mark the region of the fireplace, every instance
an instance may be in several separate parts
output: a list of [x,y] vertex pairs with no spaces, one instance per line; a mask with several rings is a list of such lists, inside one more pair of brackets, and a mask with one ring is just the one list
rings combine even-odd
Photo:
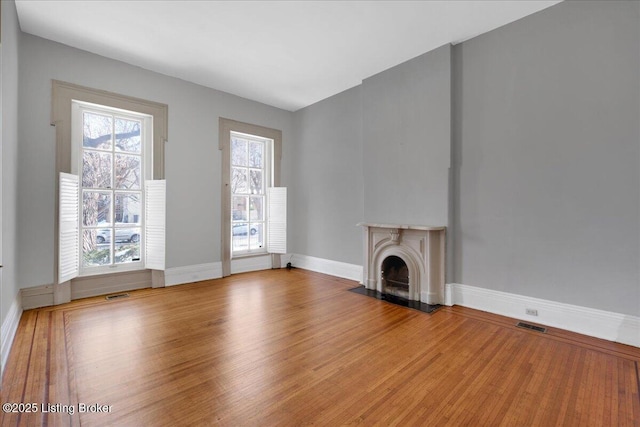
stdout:
[[364,230],[364,236],[365,264],[363,274],[363,283],[366,288],[412,301],[418,301],[429,304],[444,304],[445,263],[445,227],[414,226],[408,225],[373,224],[362,223]]

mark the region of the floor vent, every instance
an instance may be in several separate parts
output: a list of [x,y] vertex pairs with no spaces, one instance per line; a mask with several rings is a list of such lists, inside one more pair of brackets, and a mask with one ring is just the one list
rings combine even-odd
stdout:
[[119,294],[115,294],[106,296],[106,300],[113,300],[125,298],[129,297],[129,294],[127,293],[121,293]]
[[518,322],[516,326],[522,328],[531,330],[543,333],[546,333],[546,328],[526,323],[522,322]]

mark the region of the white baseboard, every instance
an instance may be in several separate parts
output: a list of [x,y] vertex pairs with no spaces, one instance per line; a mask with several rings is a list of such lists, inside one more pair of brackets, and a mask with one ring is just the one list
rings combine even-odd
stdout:
[[[2,323],[1,330],[1,338],[0,351],[2,374],[3,374],[18,326],[23,310],[21,304],[22,299],[21,292],[18,292],[5,318]],[[0,379],[2,376],[0,373]]]
[[262,256],[258,256],[242,258],[232,259],[231,262],[231,274],[243,273],[247,272],[271,269],[272,265],[271,255],[264,255]]
[[145,269],[125,272],[113,273],[106,275],[102,275],[78,277],[71,280],[70,287],[70,296],[71,300],[111,294],[121,292],[132,291],[138,289],[150,288],[152,286],[151,271]]
[[[362,266],[297,254],[286,254],[281,256],[281,267],[285,267],[288,262],[292,262],[293,266],[300,268],[361,282],[363,273]],[[222,278],[222,262],[216,262],[210,263],[188,266],[169,268],[165,271],[165,286],[170,286],[206,280]],[[271,269],[271,255],[266,256],[239,258],[231,261],[231,270],[232,274]]]
[[309,256],[297,254],[281,255],[281,263],[284,268],[289,261],[295,267],[305,269],[325,274],[352,280],[362,283],[363,275],[363,266]]
[[50,306],[54,305],[54,284],[49,284],[47,285],[43,285],[27,288],[23,288],[21,291],[21,305],[24,310]]
[[[640,348],[640,317],[611,312],[519,295],[459,284],[447,284],[445,292],[445,305],[458,305],[548,326],[563,329],[598,338],[630,345]],[[528,315],[524,312],[527,308],[537,310],[538,316]]]
[[168,268],[165,271],[165,286],[170,286],[206,280],[221,278],[222,276],[222,262],[212,262],[214,263],[201,264],[188,266]]

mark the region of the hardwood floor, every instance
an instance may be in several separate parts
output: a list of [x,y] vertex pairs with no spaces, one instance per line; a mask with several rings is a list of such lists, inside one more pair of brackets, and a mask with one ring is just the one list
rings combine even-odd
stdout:
[[[356,283],[298,269],[257,272],[175,287],[131,292],[130,298],[106,301],[104,297],[81,300],[64,305],[24,312],[2,383],[2,402],[36,403],[37,413],[2,413],[1,426],[73,426],[330,425],[477,425],[534,426],[573,425],[614,426],[640,425],[640,349],[553,329],[544,334],[515,327],[515,320],[459,307],[444,307],[430,315],[347,291]],[[111,412],[81,412],[81,405],[106,405]]]

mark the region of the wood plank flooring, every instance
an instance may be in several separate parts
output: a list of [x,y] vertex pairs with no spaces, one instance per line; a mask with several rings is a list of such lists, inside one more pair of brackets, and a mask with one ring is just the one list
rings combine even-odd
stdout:
[[[459,307],[443,307],[431,315],[346,291],[357,283],[297,269],[240,274],[227,278],[168,288],[134,291],[129,298],[107,301],[103,297],[80,300],[61,306],[24,312],[2,383],[2,402],[36,403],[38,413],[2,413],[0,426],[236,426],[363,425],[612,426],[640,426],[640,349],[553,329],[544,334],[515,327],[515,320]],[[79,412],[82,405],[105,405],[110,412]]]

